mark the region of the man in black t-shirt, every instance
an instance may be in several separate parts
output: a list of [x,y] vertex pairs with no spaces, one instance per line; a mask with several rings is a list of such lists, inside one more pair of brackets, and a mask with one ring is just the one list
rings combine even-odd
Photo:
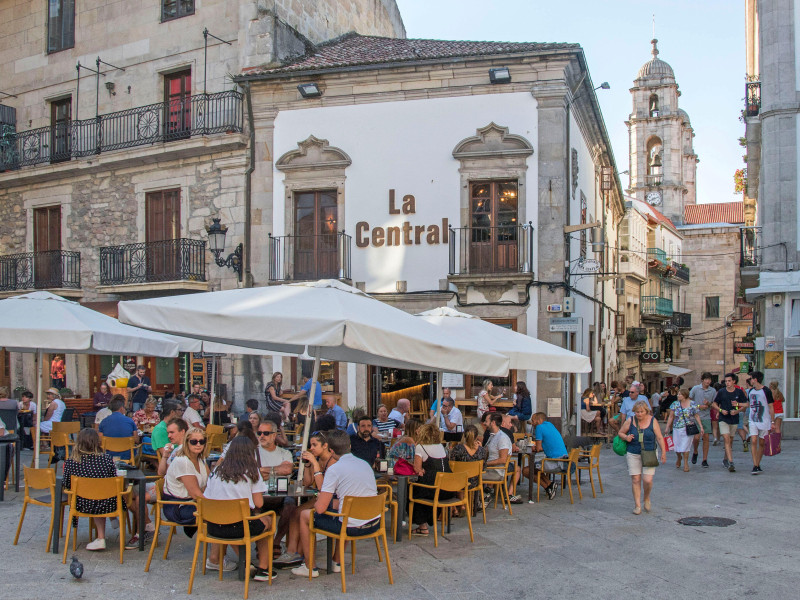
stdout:
[[738,426],[739,418],[739,412],[747,407],[748,399],[744,392],[735,385],[735,377],[733,373],[727,373],[724,379],[726,386],[718,391],[712,405],[719,415],[719,428],[724,440],[725,452],[725,458],[722,463],[731,472],[735,472],[732,454],[732,442]]
[[383,442],[372,435],[373,429],[373,425],[372,421],[368,416],[364,415],[357,424],[357,435],[350,435],[351,452],[353,455],[367,462],[373,469],[377,460],[384,458],[385,454],[385,448]]

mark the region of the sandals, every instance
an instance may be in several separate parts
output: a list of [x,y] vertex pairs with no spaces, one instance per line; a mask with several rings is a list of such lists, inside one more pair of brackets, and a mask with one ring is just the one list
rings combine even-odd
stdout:
[[412,534],[414,535],[421,536],[428,536],[430,532],[427,526],[423,529],[422,526],[418,526],[416,529],[412,530]]

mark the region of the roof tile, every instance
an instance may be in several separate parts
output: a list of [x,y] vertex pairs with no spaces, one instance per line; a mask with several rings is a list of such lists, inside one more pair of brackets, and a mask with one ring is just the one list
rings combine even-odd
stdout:
[[579,44],[561,43],[529,43],[470,41],[455,41],[420,39],[402,39],[361,35],[356,33],[350,33],[317,46],[313,51],[278,68],[253,67],[244,70],[243,75],[248,76],[299,72],[313,70],[336,69],[346,67],[473,56],[495,55],[565,49],[580,49]]
[[744,220],[743,201],[733,202],[698,204],[685,205],[684,213],[684,223],[688,225],[718,223],[743,224]]

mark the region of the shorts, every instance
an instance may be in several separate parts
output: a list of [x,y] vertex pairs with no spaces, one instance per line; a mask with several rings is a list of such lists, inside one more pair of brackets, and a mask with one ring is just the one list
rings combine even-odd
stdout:
[[[195,525],[195,513],[198,507],[191,505],[184,505],[168,504],[163,506],[163,515],[166,520],[177,523],[181,525]],[[163,493],[161,499],[171,501],[181,501],[188,502],[193,500],[190,498],[184,498],[176,497]]]
[[731,424],[724,421],[720,420],[719,425],[720,434],[724,436],[724,435],[728,435],[733,436],[736,432],[738,425],[736,424]]
[[739,415],[738,429],[740,429],[744,430],[748,428],[749,424],[749,420],[746,415],[746,412],[740,412]]
[[[338,517],[334,517],[330,515],[312,512],[313,518],[314,528],[335,534],[341,533],[342,522]],[[363,536],[373,533],[378,530],[381,521],[377,519],[356,527],[347,527],[347,535],[352,536]]]
[[503,476],[502,472],[499,472],[493,469],[489,470],[483,472],[482,477],[483,481],[503,481]]
[[774,415],[776,419],[781,418],[779,419],[784,419],[785,417],[785,413],[777,413]]
[[626,457],[629,476],[642,475],[646,475],[653,476],[657,467],[643,467],[641,454],[626,453]]
[[[208,533],[211,537],[226,539],[240,539],[244,537],[243,521],[238,521],[240,522],[222,525],[210,522],[207,523]],[[266,528],[265,524],[260,520],[252,520],[248,522],[251,536],[256,536],[264,532]]]
[[718,422],[719,420],[719,412],[713,408],[711,408],[710,411],[710,418],[712,422]]
[[749,427],[749,437],[757,437],[763,440],[770,431],[770,428],[762,428],[758,426],[754,424]]
[[702,427],[703,425],[704,434],[707,435],[711,433],[712,431],[711,419],[709,418],[707,419],[701,419]]

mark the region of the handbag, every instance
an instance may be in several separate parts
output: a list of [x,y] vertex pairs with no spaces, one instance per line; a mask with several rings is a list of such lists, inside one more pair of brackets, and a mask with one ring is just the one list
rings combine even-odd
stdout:
[[642,467],[659,467],[659,462],[656,450],[644,450],[644,432],[639,428],[637,420],[637,428],[639,441],[641,448]]
[[[696,422],[692,421],[687,423],[685,427],[685,432],[687,436],[691,436],[698,435],[700,432],[699,428]],[[681,411],[683,412],[686,410],[681,407]],[[685,419],[685,412],[684,417]]]
[[773,456],[779,454],[781,451],[781,433],[777,432],[770,432],[765,436],[764,455],[767,456]]
[[395,461],[394,468],[394,474],[402,476],[411,476],[416,475],[413,466],[407,461],[403,458],[399,458]]
[[666,448],[668,452],[674,450],[674,444],[673,437],[670,435],[665,435],[664,438]]
[[627,452],[627,446],[628,442],[624,440],[617,435],[614,439],[612,447],[615,453],[620,456],[625,456]]

